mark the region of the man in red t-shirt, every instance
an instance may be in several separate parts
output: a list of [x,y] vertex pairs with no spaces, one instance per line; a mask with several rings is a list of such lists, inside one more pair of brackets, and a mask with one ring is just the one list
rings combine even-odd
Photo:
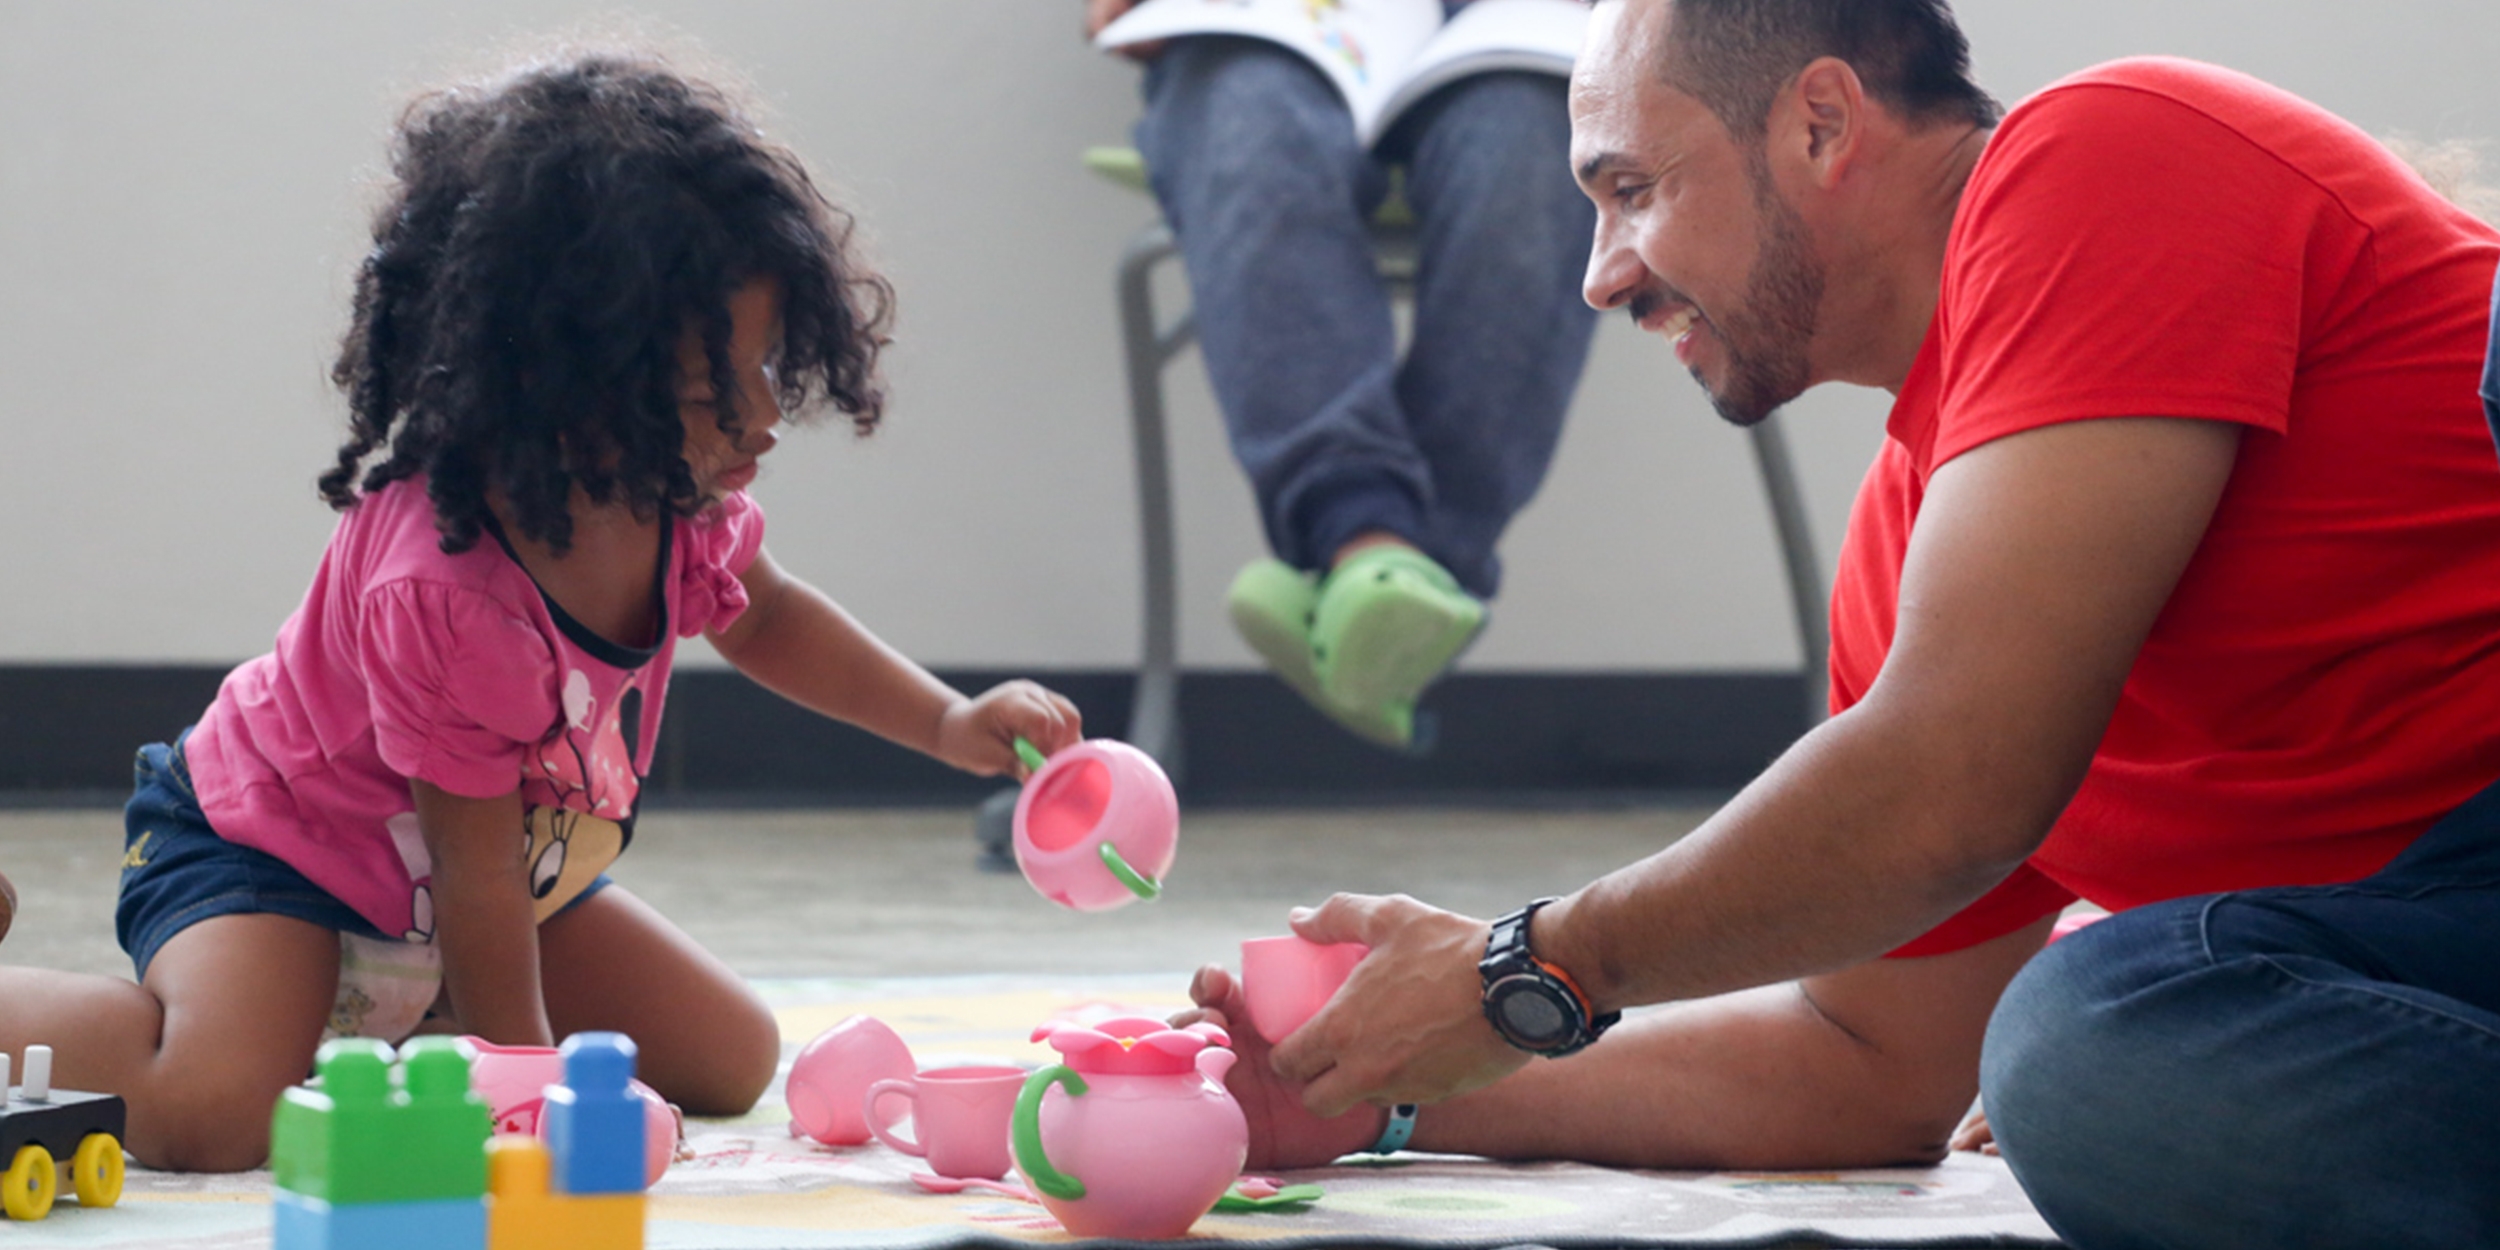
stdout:
[[[2500,235],[2443,200],[2369,137],[2305,102],[2232,72],[2175,60],[2121,61],[2057,83],[2004,116],[1968,78],[1965,44],[1942,0],[1632,0],[1602,7],[1573,87],[1575,171],[1600,212],[1586,291],[1665,336],[1726,418],[1745,424],[1825,380],[1887,388],[1897,401],[1845,542],[1833,612],[1833,714],[1695,834],[1578,892],[1488,924],[1404,899],[1341,896],[1295,920],[1304,937],[1372,946],[1338,1001],[1240,1077],[1265,1163],[1293,1163],[1367,1145],[1388,1105],[1449,1100],[1387,1121],[1387,1145],[1666,1167],[1769,1168],[1934,1160],[1978,1088],[2015,1174],[2073,1244],[2491,1244],[2500,1234],[2500,713],[2500,467],[2475,398]],[[2079,896],[2121,912],[2039,954],[2060,909]],[[1230,979],[1210,971],[1194,987],[1202,1004],[1232,1002]],[[1664,1003],[1587,1048],[1622,1007]]]

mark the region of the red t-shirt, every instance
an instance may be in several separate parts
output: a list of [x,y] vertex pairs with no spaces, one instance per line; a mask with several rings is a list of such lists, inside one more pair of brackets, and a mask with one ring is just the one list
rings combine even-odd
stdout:
[[1891,643],[1902,565],[1929,474],[1956,455],[1998,437],[2062,421],[2152,415],[2228,421],[2245,426],[2236,465],[2207,531],[2139,654],[2084,782],[2044,843],[2002,886],[1896,954],[1940,954],[2013,931],[2080,896],[2114,909],[2205,891],[2357,879],[2380,868],[2437,818],[2500,777],[2500,469],[2476,395],[2500,235],[2444,201],[2371,137],[2310,104],[2244,76],[2180,60],[2142,59],[2105,65],[2059,82],[2010,112],[1978,163],[1953,221],[1936,317],[1887,423],[1889,436],[1859,493],[1842,553],[1833,606],[1832,706],[1843,710],[1868,691]]

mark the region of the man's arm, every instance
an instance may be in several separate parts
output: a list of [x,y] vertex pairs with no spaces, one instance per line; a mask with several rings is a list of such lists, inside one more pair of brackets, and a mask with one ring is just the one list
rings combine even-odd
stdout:
[[2004,986],[2044,941],[2053,917],[1960,952],[1930,958],[1870,961],[1849,970],[1638,1013],[1592,1048],[1568,1059],[1535,1064],[1480,1092],[1436,1106],[1417,1123],[1417,1148],[1512,1158],[1570,1158],[1623,1167],[1710,1169],[1850,1167],[1932,1163],[1945,1155],[1948,1139],[1976,1096],[1979,1049],[1990,1013]]
[[[1565,1060],[1534,1064],[1487,1088],[1434,1105],[1419,1118],[1411,1143],[1417,1149],[1515,1159],[1567,1158],[1625,1167],[1693,1169],[1851,1167],[1933,1162],[1975,1095],[1978,1053],[1992,1007],[2006,983],[2043,942],[2053,917],[1959,952],[1927,958],[1873,961],[1826,976],[1634,1013],[1597,1045]],[[1253,1030],[1233,1032],[1242,1059],[1227,1078],[1250,1121],[1252,1168],[1313,1166],[1369,1146],[1384,1127],[1380,1109],[1362,1106],[1336,1119],[1319,1120],[1302,1107],[1299,1089],[1280,1083],[1264,1062],[1266,1046]],[[1193,997],[1237,1020],[1242,1009],[1228,972],[1210,967],[1192,984]]]
[[[1994,440],[1947,463],[1933,474],[1904,568],[1895,640],[1882,673],[1861,703],[1813,731],[1697,832],[1539,912],[1532,937],[1539,954],[1575,976],[1599,1009],[1699,999],[1851,967],[1921,933],[2001,880],[2043,839],[2084,775],[2138,650],[2203,535],[2237,456],[2237,426],[2167,418],[2062,423]],[[1420,923],[1382,899],[1338,898],[1294,926],[1313,941],[1364,941],[1376,948],[1339,1001],[1273,1055],[1278,1074],[1307,1083],[1306,1105],[1325,1116],[1365,1101],[1427,1101],[1484,1084],[1522,1062],[1481,1020],[1469,948],[1482,952],[1483,924]]]

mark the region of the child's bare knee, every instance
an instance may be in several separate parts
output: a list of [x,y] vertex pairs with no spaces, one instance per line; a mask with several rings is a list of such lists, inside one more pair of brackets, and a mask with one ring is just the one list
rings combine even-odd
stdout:
[[162,1170],[196,1172],[237,1172],[261,1167],[269,1158],[271,1110],[278,1092],[205,1091],[131,1100],[126,1147],[141,1164]]
[[757,1004],[756,1009],[721,1021],[699,1068],[679,1083],[687,1088],[668,1096],[690,1114],[711,1116],[738,1115],[752,1109],[768,1088],[778,1068],[780,1049],[779,1027],[769,1011]]

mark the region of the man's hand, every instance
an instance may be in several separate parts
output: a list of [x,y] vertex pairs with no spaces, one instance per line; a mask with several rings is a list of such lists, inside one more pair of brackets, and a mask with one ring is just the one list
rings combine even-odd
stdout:
[[[1135,7],[1141,0],[1087,0],[1085,36],[1090,43],[1109,24]],[[1151,60],[1164,49],[1164,41],[1128,45],[1117,50],[1123,55],[1139,61]]]
[[1083,737],[1081,715],[1070,700],[1034,682],[1014,679],[949,707],[940,718],[934,754],[938,759],[980,776],[1012,775],[1021,779],[1027,772],[1013,746],[1015,739],[1024,737],[1046,756],[1077,742]]
[[1315,911],[1296,909],[1293,930],[1313,943],[1365,943],[1371,950],[1330,1003],[1274,1051],[1270,1064],[1277,1077],[1303,1087],[1302,1104],[1313,1115],[1333,1118],[1364,1102],[1380,1105],[1433,1102],[1492,1083],[1520,1067],[1528,1057],[1502,1040],[1482,1016],[1480,962],[1490,929],[1487,923],[1430,907],[1404,895],[1383,897],[1339,894]]
[[1377,1110],[1359,1109],[1327,1120],[1311,1114],[1303,1105],[1300,1087],[1281,1080],[1270,1067],[1268,1043],[1247,1023],[1249,1018],[1238,983],[1221,966],[1210,965],[1200,969],[1189,989],[1198,1009],[1174,1019],[1177,1026],[1205,1019],[1226,1028],[1238,1059],[1226,1078],[1227,1086],[1242,1109],[1249,1129],[1249,1153],[1245,1166],[1252,1169],[1284,1169],[1318,1166],[1376,1143],[1385,1120]]

